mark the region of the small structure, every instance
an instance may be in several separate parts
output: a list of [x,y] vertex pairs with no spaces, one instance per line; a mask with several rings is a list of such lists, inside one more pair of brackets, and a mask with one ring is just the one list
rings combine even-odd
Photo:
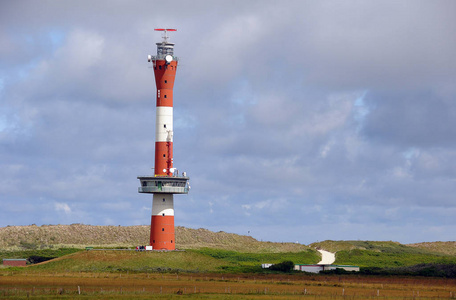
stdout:
[[333,270],[338,269],[342,269],[346,271],[350,271],[359,272],[359,266],[343,265],[334,265],[320,264],[314,265],[299,264],[295,265],[294,270],[307,272],[314,273],[318,273],[321,271]]
[[25,259],[3,259],[3,265],[6,266],[12,266],[21,267],[25,267],[26,265],[27,260]]

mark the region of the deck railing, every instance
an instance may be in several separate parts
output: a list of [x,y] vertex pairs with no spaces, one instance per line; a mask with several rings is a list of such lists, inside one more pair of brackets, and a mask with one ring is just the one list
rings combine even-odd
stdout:
[[166,186],[145,186],[143,187],[139,187],[138,190],[139,193],[163,193],[182,194],[187,194],[188,192],[188,186],[184,187]]

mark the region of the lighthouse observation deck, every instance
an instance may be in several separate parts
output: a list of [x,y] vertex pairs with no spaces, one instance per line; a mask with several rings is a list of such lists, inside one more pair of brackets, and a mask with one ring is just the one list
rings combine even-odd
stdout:
[[173,62],[174,61],[178,61],[179,59],[178,57],[174,56],[174,45],[176,44],[168,42],[167,30],[168,31],[177,31],[174,29],[163,29],[164,33],[163,40],[162,42],[156,43],[157,47],[157,55],[155,56],[150,55],[148,56],[148,60],[149,62],[153,61],[154,62],[158,60],[164,60],[168,61],[169,57],[172,57]]
[[174,61],[178,60],[178,56],[174,56],[174,43],[168,43],[162,42],[164,43],[156,43],[157,47],[157,54],[156,56],[152,56],[152,60],[165,60],[167,55],[168,55],[172,56]]
[[149,193],[156,194],[154,193],[165,194],[187,194],[189,190],[189,177],[183,176],[175,176],[171,177],[167,176],[140,176],[136,177],[140,180],[141,185],[138,189],[138,193]]

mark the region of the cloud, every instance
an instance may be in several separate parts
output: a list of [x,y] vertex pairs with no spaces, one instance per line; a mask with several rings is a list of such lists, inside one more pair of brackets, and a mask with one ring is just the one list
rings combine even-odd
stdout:
[[72,211],[70,207],[67,203],[62,203],[56,202],[54,206],[55,210],[58,212],[64,212],[66,214],[70,214]]
[[[155,84],[152,70],[148,68],[146,56],[155,52],[155,44],[161,38],[152,28],[164,26],[179,28],[171,36],[179,62],[174,92],[175,116],[174,165],[190,175],[192,188],[188,196],[176,196],[176,224],[245,233],[247,228],[259,239],[311,242],[326,239],[381,239],[409,241],[452,239],[455,223],[446,213],[454,210],[455,178],[456,63],[455,2],[442,1],[390,1],[246,2],[177,1],[172,16],[153,3],[138,1],[127,4],[99,1],[89,4],[83,1],[70,7],[64,2],[12,2],[1,6],[0,18],[0,197],[5,209],[0,215],[0,225],[67,222],[97,224],[148,224],[151,216],[143,209],[151,204],[151,198],[137,193],[137,175],[153,173]],[[17,202],[28,212],[26,217],[18,212]],[[64,218],[48,212],[57,210]]]

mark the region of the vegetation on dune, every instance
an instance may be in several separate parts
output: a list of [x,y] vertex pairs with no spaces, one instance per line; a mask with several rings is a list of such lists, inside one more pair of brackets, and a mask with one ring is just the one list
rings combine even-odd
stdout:
[[290,260],[294,262],[300,264],[310,264],[318,262],[320,258],[319,254],[314,250],[309,249],[305,251],[301,252],[270,253],[249,253],[226,250],[218,249],[206,248],[196,250],[192,250],[201,254],[233,263],[253,264],[272,263],[278,263],[285,260]]
[[62,248],[58,249],[54,249],[34,250],[22,250],[10,251],[0,250],[0,257],[3,259],[13,259],[20,258],[27,259],[27,264],[33,264],[45,261],[71,254],[81,251],[81,249],[69,248]]
[[35,249],[58,248],[67,247],[82,248],[90,246],[121,247],[146,244],[150,227],[146,226],[97,226],[78,224],[70,225],[48,225],[38,226],[34,225],[24,226],[10,226],[0,228],[0,247],[3,249]]
[[[311,249],[301,252],[267,253],[246,253],[221,249],[205,248],[184,251],[156,252],[142,252],[127,250],[93,250],[87,251],[80,249],[36,250],[30,250],[14,252],[1,252],[4,258],[28,258],[30,262],[36,263],[49,258],[62,256],[50,261],[32,266],[28,271],[77,272],[185,272],[262,273],[271,273],[273,269],[262,269],[261,264],[270,263],[280,266],[285,260],[294,264],[315,264],[320,258],[316,251]],[[456,257],[447,255],[440,255],[421,253],[420,250],[398,247],[396,248],[384,248],[383,251],[354,249],[337,252],[335,264],[344,265],[357,265],[361,267],[361,274],[390,275],[412,275],[450,277],[456,276]],[[344,274],[340,269],[329,273]]]
[[355,246],[348,241],[339,241],[325,240],[327,241],[318,242],[310,244],[309,246],[318,249],[323,249],[327,251],[335,253],[335,252],[343,250],[347,250],[356,249],[356,246]]
[[443,242],[440,241],[436,242],[428,242],[409,244],[406,246],[414,247],[427,251],[445,254],[450,255],[456,255],[456,241],[451,241]]
[[360,250],[366,250],[384,253],[404,253],[419,254],[452,255],[456,254],[456,242],[437,242],[429,243],[411,244],[405,245],[398,242],[388,241],[337,241],[328,240],[320,242],[314,243],[309,246],[326,250],[332,252],[348,251],[357,249]]
[[[454,277],[454,270],[456,267],[456,256],[452,255],[449,245],[453,245],[453,242],[423,243],[419,245],[404,245],[397,242],[387,241],[324,241],[310,245],[317,248],[322,248],[336,253],[336,260],[334,264],[343,265],[356,265],[361,267],[361,274],[394,275],[409,275],[432,276]],[[328,273],[345,273],[341,270],[336,270]]]
[[187,251],[157,252],[115,251],[82,251],[87,246],[102,248],[132,249],[137,245],[146,245],[149,234],[149,226],[96,226],[73,224],[74,225],[36,226],[13,226],[0,228],[0,258],[27,258],[29,263],[37,264],[26,270],[62,272],[178,272],[268,273],[274,271],[261,268],[261,264],[268,263],[279,265],[286,261],[296,264],[314,264],[320,261],[320,255],[314,248],[320,248],[336,253],[335,264],[361,266],[361,274],[394,274],[454,277],[456,265],[455,242],[441,242],[406,245],[390,241],[325,241],[311,244],[311,247],[293,243],[282,243],[262,242],[248,236],[222,232],[214,232],[204,229],[192,229],[176,226],[177,247]]
[[37,271],[78,272],[157,272],[213,272],[227,264],[227,262],[208,257],[198,253],[183,251],[159,252],[115,251],[102,251],[93,250],[89,251],[82,251],[70,256],[65,256],[27,269]]
[[387,241],[323,241],[323,242],[312,244],[313,246],[328,249],[336,253],[336,259],[335,264],[348,264],[357,265],[361,267],[377,267],[388,268],[406,266],[410,266],[425,263],[452,264],[456,264],[456,257],[447,255],[434,251],[432,252],[426,249],[401,244],[397,242]]
[[222,270],[236,272],[264,272],[268,270],[261,269],[261,264],[268,263],[277,264],[284,261],[292,261],[299,264],[310,264],[318,262],[320,258],[319,254],[314,250],[310,249],[300,252],[267,253],[245,253],[234,251],[219,249],[205,248],[197,250],[190,250],[228,263],[221,267]]
[[[15,226],[0,227],[0,249],[17,250],[25,250],[69,248],[84,248],[88,246],[107,248],[124,248],[148,244],[150,226],[145,225],[131,226],[96,226],[80,224],[71,225]],[[176,248],[181,249],[193,249],[210,248],[223,249],[244,252],[263,252],[267,253],[284,252],[301,252],[307,250],[310,246],[294,243],[279,243],[259,241],[250,236],[222,232],[213,232],[202,228],[194,229],[176,226]],[[328,240],[311,244],[311,248],[319,248],[333,252],[357,249],[380,251],[401,248],[415,249],[419,252],[427,253],[431,252],[452,255],[456,255],[456,242],[439,242],[402,245],[396,242],[352,241],[334,241]]]
[[456,257],[450,256],[435,252],[431,252],[425,249],[401,244],[397,242],[387,241],[325,241],[312,244],[312,246],[327,249],[336,253],[336,259],[335,264],[344,265],[356,265],[362,267],[388,269],[407,266],[407,267],[425,263],[446,264],[456,264]]
[[212,249],[206,248],[201,250],[176,251],[164,252],[110,251],[97,250],[83,251],[69,256],[65,256],[48,262],[43,264],[36,265],[32,269],[36,271],[45,270],[67,272],[121,272],[125,271],[136,272],[231,272],[235,273],[256,272],[268,272],[260,267],[262,263],[278,263],[284,260],[292,260],[304,263],[315,263],[319,258],[317,254],[313,250],[297,253],[242,253],[234,251],[229,251],[221,249]]
[[[145,225],[135,226],[97,226],[78,224],[70,225],[16,226],[0,227],[0,248],[11,250],[62,248],[83,248],[90,246],[105,248],[125,248],[140,245],[147,245],[149,241],[150,227]],[[197,249],[207,247],[221,249],[226,249],[243,252],[299,252],[310,248],[302,244],[263,242],[259,241],[250,236],[241,235],[223,232],[213,232],[206,229],[193,229],[177,226],[176,230],[176,248],[181,249]]]
[[363,250],[368,250],[380,252],[401,252],[418,253],[429,252],[419,248],[401,244],[397,242],[389,241],[350,241],[352,240],[344,241],[337,241],[328,240],[320,242],[314,243],[309,246],[319,248],[332,252],[347,251],[356,249]]
[[262,252],[266,253],[287,252],[302,252],[310,248],[306,245],[294,243],[287,243],[267,242],[259,241],[250,236],[240,235],[221,231],[217,232],[213,232],[202,228],[198,229],[194,229],[182,227],[176,227],[176,244],[178,248],[185,249],[193,249],[210,248],[223,249],[244,252]]
[[[319,255],[307,246],[293,243],[283,243],[261,242],[251,237],[222,232],[214,232],[204,229],[192,229],[181,227],[176,227],[177,248],[189,250],[185,252],[168,252],[138,253],[127,251],[93,251],[79,253],[70,257],[64,257],[36,267],[46,269],[61,270],[105,272],[126,270],[135,272],[146,271],[184,271],[191,272],[200,271],[223,272],[262,272],[261,264],[266,262],[277,263],[284,259],[289,259],[294,261],[314,263],[319,260]],[[0,228],[0,245],[4,249],[3,258],[27,258],[30,263],[37,263],[78,251],[88,246],[92,246],[96,248],[133,248],[137,245],[147,245],[149,236],[149,226],[94,226],[78,224],[70,225],[47,225],[39,227],[35,225],[25,226],[12,226]],[[70,247],[71,251],[59,248],[59,247]],[[99,257],[109,258],[109,262]]]
[[346,250],[340,251],[336,253],[336,259],[335,264],[350,264],[362,267],[380,267],[385,268],[405,266],[410,266],[425,263],[452,264],[456,264],[456,257],[452,256],[441,255],[419,252],[412,252],[407,248],[402,250],[400,249],[392,249],[380,251],[374,250],[360,250],[362,249]]

